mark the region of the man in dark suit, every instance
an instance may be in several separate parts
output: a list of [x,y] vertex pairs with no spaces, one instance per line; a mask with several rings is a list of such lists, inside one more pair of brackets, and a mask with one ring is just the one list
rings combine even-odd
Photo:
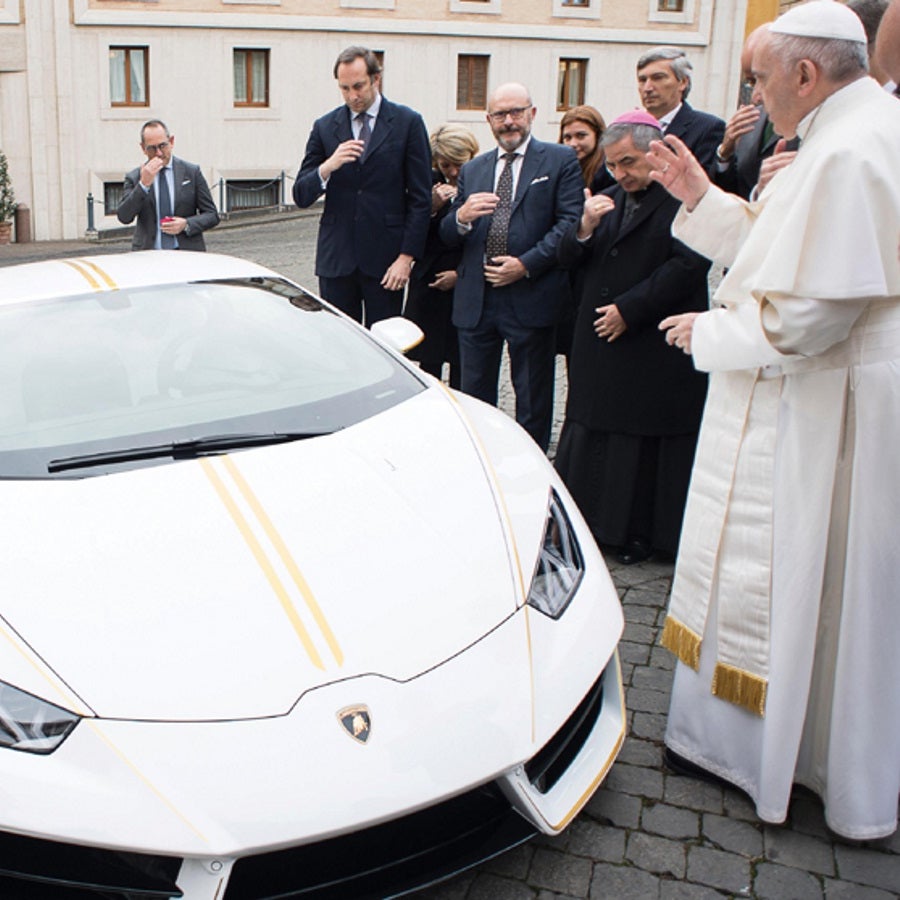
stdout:
[[463,245],[453,306],[453,321],[459,332],[462,391],[496,406],[501,357],[504,341],[508,345],[512,380],[516,398],[516,419],[543,449],[547,448],[551,432],[555,354],[555,326],[569,286],[568,275],[557,267],[556,250],[561,234],[580,215],[584,186],[576,154],[564,145],[541,142],[530,136],[535,110],[526,87],[516,83],[499,86],[488,99],[487,120],[499,145],[461,167],[455,210],[441,222],[441,238],[449,245]]
[[703,166],[709,171],[714,162],[716,149],[724,136],[725,122],[716,116],[693,109],[686,101],[691,88],[692,66],[683,50],[669,46],[661,46],[652,49],[641,56],[637,64],[637,78],[640,97],[644,108],[659,121],[663,133],[677,136],[689,147]]
[[787,142],[779,148],[779,136],[774,130],[755,89],[755,80],[752,74],[752,59],[754,48],[762,36],[767,33],[768,25],[761,25],[747,36],[741,55],[741,104],[726,126],[724,136],[715,153],[715,163],[708,171],[713,181],[724,190],[749,200],[760,179],[760,172],[763,162],[773,156],[777,148],[782,152],[797,151],[797,141]]
[[662,137],[655,119],[644,111],[632,111],[613,122],[601,138],[608,166],[618,185],[585,200],[581,219],[571,226],[560,242],[559,257],[564,266],[583,266],[584,292],[576,324],[570,363],[566,417],[555,464],[600,544],[615,547],[623,564],[639,562],[656,550],[670,557],[676,552],[708,379],[682,354],[672,354],[657,326],[667,314],[708,309],[708,261],[672,237],[671,224],[680,205],[650,178],[651,167],[645,156],[651,141]]
[[218,224],[219,216],[206,181],[198,166],[173,156],[175,138],[160,120],[150,120],[141,128],[141,147],[148,161],[125,175],[124,196],[117,209],[118,220],[127,225],[137,219],[132,245],[133,250],[164,249],[205,251],[204,231]]
[[351,47],[340,53],[333,70],[345,103],[314,122],[293,190],[294,202],[305,209],[325,193],[325,202],[319,228],[316,263],[321,295],[344,312],[369,326],[377,321],[400,314],[404,287],[408,284],[413,261],[423,253],[431,212],[431,155],[426,128],[420,115],[407,107],[390,102],[380,94],[381,68],[375,54],[363,47]]

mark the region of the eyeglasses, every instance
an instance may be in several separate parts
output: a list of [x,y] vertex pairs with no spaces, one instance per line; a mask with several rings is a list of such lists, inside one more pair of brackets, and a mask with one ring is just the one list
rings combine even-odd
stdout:
[[156,155],[160,151],[164,151],[169,148],[170,144],[169,140],[155,145],[144,145],[145,152],[151,155]]
[[516,108],[488,113],[488,116],[492,122],[499,124],[505,121],[508,116],[515,121],[521,120],[531,107],[524,107],[522,108]]

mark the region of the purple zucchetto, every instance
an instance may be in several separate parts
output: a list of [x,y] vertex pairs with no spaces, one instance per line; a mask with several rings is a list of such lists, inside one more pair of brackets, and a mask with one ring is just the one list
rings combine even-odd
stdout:
[[611,126],[624,124],[647,125],[659,129],[661,128],[659,121],[652,115],[644,110],[634,109],[619,116],[609,124]]

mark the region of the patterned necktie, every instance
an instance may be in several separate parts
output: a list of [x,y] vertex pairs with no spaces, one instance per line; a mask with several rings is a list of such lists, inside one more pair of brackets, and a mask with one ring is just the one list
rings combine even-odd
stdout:
[[[158,179],[159,209],[159,218],[172,217],[173,211],[167,176],[168,168],[163,168],[159,173]],[[161,249],[175,249],[176,245],[175,237],[160,230],[160,241]]]
[[509,152],[503,155],[505,164],[497,183],[496,190],[499,200],[492,217],[487,235],[485,248],[486,256],[489,260],[495,257],[507,255],[507,241],[512,199],[512,187],[513,183],[512,166],[517,154]]
[[371,116],[367,113],[360,113],[355,117],[360,124],[360,130],[358,139],[362,141],[364,145],[359,160],[361,163],[367,152],[372,132],[371,133],[370,120]]

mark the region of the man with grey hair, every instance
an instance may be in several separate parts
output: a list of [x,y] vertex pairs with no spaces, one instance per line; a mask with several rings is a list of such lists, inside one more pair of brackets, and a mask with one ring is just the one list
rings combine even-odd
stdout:
[[644,108],[658,120],[664,134],[679,137],[691,150],[707,171],[715,164],[715,153],[723,138],[725,130],[725,122],[717,117],[694,109],[686,102],[692,83],[692,65],[682,49],[670,46],[659,46],[643,54],[637,62],[637,77],[639,94]]
[[581,217],[564,235],[559,248],[560,263],[568,267],[583,266],[583,286],[570,361],[566,416],[555,463],[599,544],[611,548],[625,565],[640,562],[654,553],[671,559],[676,552],[708,378],[695,370],[686,356],[672,353],[660,338],[656,324],[666,315],[708,308],[707,261],[671,236],[671,224],[679,203],[651,179],[646,153],[652,140],[662,137],[656,119],[647,112],[635,110],[617,118],[601,136],[607,165],[618,185],[585,200]]
[[876,38],[875,58],[878,64],[894,84],[894,96],[900,96],[900,44],[900,0],[892,0],[881,21]]
[[798,155],[749,203],[711,186],[703,169],[678,139],[654,143],[649,156],[657,180],[683,203],[672,229],[682,241],[728,268],[709,312],[668,317],[660,325],[669,343],[692,355],[696,367],[711,374],[663,643],[678,655],[666,736],[669,765],[724,779],[749,793],[762,820],[775,823],[785,820],[793,783],[803,784],[822,797],[828,827],[849,839],[878,839],[896,831],[900,780],[900,674],[898,585],[900,581],[900,487],[895,476],[900,448],[900,268],[895,250],[900,219],[900,181],[896,173],[900,107],[867,74],[866,36],[857,15],[836,0],[808,0],[776,19],[753,54],[752,71],[773,127],[787,138],[801,137]]

